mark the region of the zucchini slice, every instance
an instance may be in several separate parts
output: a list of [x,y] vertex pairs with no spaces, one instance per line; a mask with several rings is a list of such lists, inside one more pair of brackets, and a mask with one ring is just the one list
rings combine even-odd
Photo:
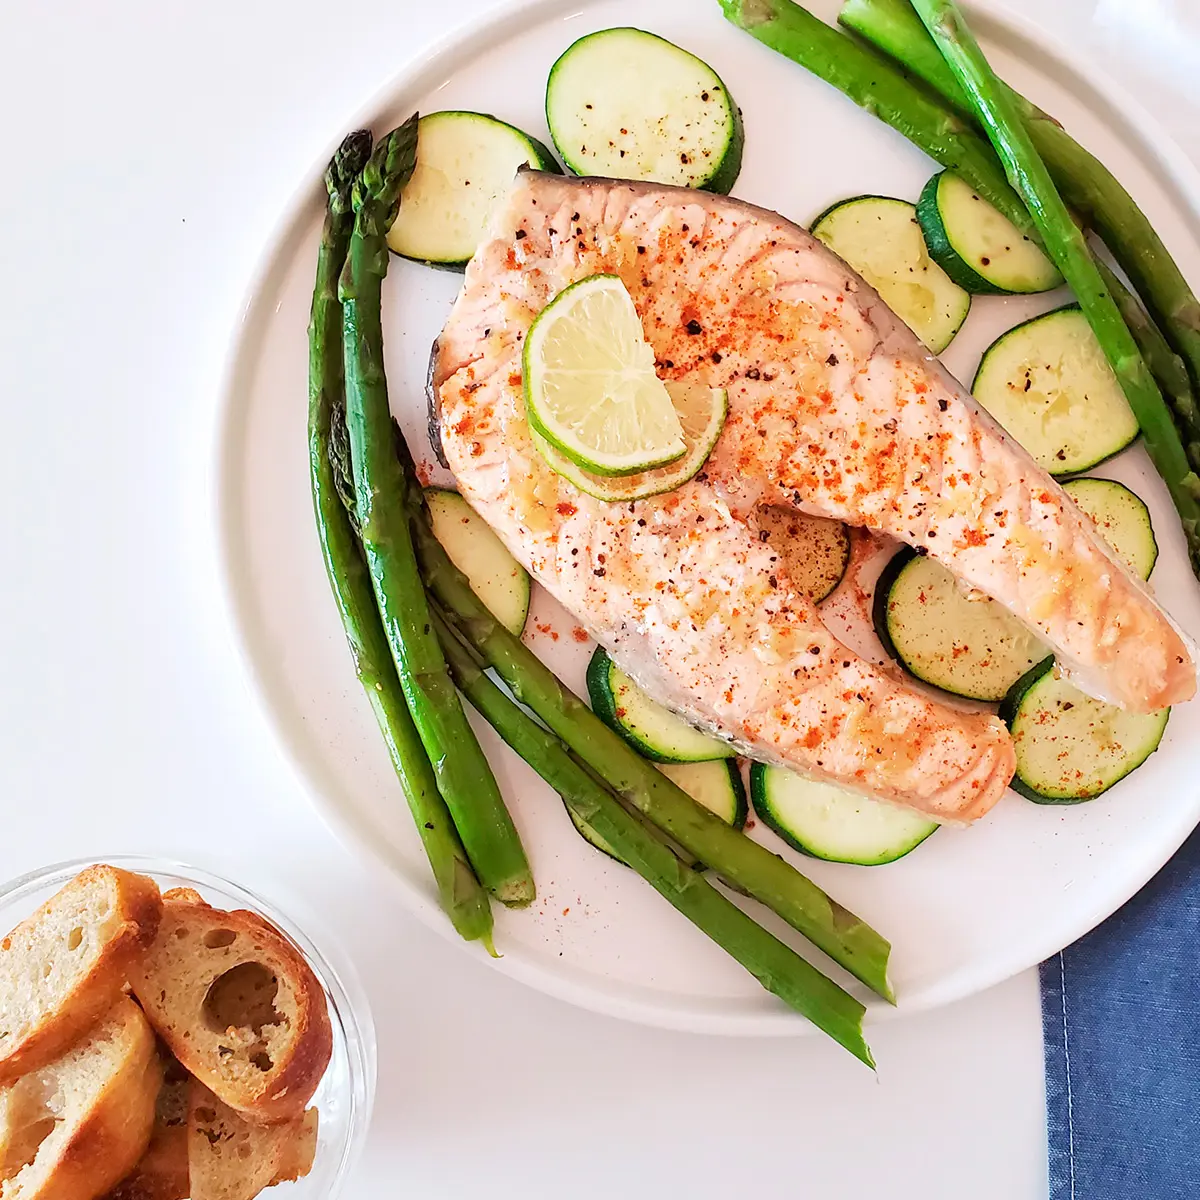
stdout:
[[691,797],[735,829],[743,829],[748,815],[747,796],[738,762],[733,757],[719,760],[689,763],[660,763],[657,767]]
[[959,285],[974,294],[1039,293],[1058,286],[1064,281],[1055,266],[1038,245],[1018,230],[1012,223],[953,172],[944,171],[929,179],[917,202],[916,214],[931,258]]
[[988,596],[969,593],[948,569],[933,559],[905,547],[890,560],[877,582],[873,607],[874,628],[886,651],[915,677],[942,690],[967,699],[989,702],[1000,701],[1024,673],[1046,655],[1046,647],[1015,617]]
[[[737,761],[732,759],[718,761],[672,764],[658,764],[658,768],[691,797],[736,829],[743,829],[748,813],[747,795]],[[607,842],[571,810],[568,805],[567,812],[580,835],[594,847],[624,865],[624,861],[617,856]],[[673,845],[680,857],[691,866],[704,869],[682,849]]]
[[1138,424],[1087,320],[1077,305],[1069,305],[1025,322],[999,337],[984,353],[972,387],[973,395],[1043,468],[1058,476],[1085,471],[1127,447],[1138,436]]
[[399,213],[386,238],[390,249],[403,257],[436,265],[463,267],[484,237],[489,216],[498,198],[507,192],[518,169],[525,165],[544,171],[562,173],[549,150],[537,139],[490,115],[466,111],[445,111],[423,115],[418,124],[417,163],[411,178],[403,190]]
[[1149,578],[1158,557],[1158,549],[1148,508],[1138,496],[1122,484],[1112,480],[1084,477],[1071,480],[1064,484],[1064,489],[1079,508],[1095,522],[1103,538],[1135,575],[1144,580]]
[[780,768],[756,762],[751,767],[750,788],[754,809],[759,818],[792,847],[809,856],[837,862],[868,866],[888,864],[906,855],[939,828],[936,822],[921,814]]
[[731,746],[696,729],[674,713],[646,696],[623,671],[619,669],[602,647],[597,647],[588,666],[587,683],[590,700],[596,714],[644,756],[658,763],[690,763],[735,757],[736,752]]
[[767,542],[780,559],[787,575],[797,589],[817,603],[827,598],[838,587],[850,563],[851,547],[849,531],[845,525],[835,520],[813,516],[782,506],[762,506],[755,511],[755,522],[760,539]]
[[514,635],[520,635],[526,622],[530,604],[531,582],[528,573],[512,556],[496,534],[459,493],[448,489],[426,488],[425,493],[434,533],[456,567],[466,575],[473,589],[494,617]]
[[545,111],[552,138],[567,167],[576,174],[642,180],[729,193],[739,173],[744,139],[740,113],[720,78],[706,63],[664,39],[636,28],[622,27],[600,31],[578,39],[555,61],[546,84]]
[[860,196],[837,203],[819,216],[810,231],[876,288],[884,301],[935,354],[947,348],[970,312],[971,295],[946,274],[929,254],[912,204],[898,199],[876,196]]
[[1014,685],[1000,707],[1000,715],[1012,732],[1018,770],[1010,786],[1028,799],[1043,804],[1072,804],[1094,799],[1138,767],[1159,747],[1171,710],[1147,714],[1127,711],[1090,697],[1054,673],[1052,656],[1036,665]]

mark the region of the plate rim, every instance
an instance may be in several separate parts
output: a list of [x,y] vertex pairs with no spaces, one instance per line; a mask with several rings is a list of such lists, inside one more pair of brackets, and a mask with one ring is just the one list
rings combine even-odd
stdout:
[[[791,1012],[734,1012],[726,999],[706,1000],[659,992],[628,983],[547,967],[517,948],[494,960],[476,943],[463,943],[444,917],[431,892],[390,856],[364,819],[337,798],[342,790],[277,701],[278,686],[258,648],[250,587],[239,568],[245,560],[238,499],[243,495],[236,468],[243,421],[235,401],[256,369],[258,341],[271,316],[261,299],[291,262],[285,252],[318,213],[325,165],[341,137],[331,140],[292,191],[261,250],[240,297],[220,373],[212,441],[208,529],[223,618],[252,695],[275,744],[319,818],[348,850],[382,868],[410,911],[428,927],[475,958],[541,992],[592,1012],[674,1031],[746,1037],[809,1036],[817,1029]],[[1031,48],[1034,67],[1052,79],[1067,80],[1099,103],[1117,136],[1165,189],[1187,223],[1200,229],[1200,168],[1132,93],[1096,62],[1068,48],[1059,37],[1005,7],[1002,0],[973,0],[966,6],[984,40]],[[395,71],[357,110],[345,128],[373,127],[402,94],[428,92],[442,76],[496,42],[558,16],[565,19],[592,6],[597,0],[503,0],[470,22],[460,22]],[[955,974],[896,1007],[868,1002],[866,1022],[871,1025],[932,1010],[988,990],[1037,965],[1095,928],[1142,889],[1176,852],[1200,819],[1200,788],[1189,807],[1130,875],[1132,890],[1121,889],[1079,921],[1064,944],[1060,933],[1027,942],[1024,952],[992,955],[991,969]]]

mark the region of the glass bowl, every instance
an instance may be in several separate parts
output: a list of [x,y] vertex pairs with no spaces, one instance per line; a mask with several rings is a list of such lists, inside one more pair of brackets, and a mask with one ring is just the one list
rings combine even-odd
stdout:
[[223,909],[243,908],[259,913],[290,938],[309,963],[325,990],[333,1035],[332,1055],[328,1068],[311,1102],[320,1111],[318,1145],[312,1170],[306,1178],[269,1189],[264,1195],[281,1200],[305,1200],[318,1197],[330,1200],[340,1194],[363,1147],[370,1119],[376,1084],[376,1048],[374,1027],[366,997],[350,964],[339,956],[335,965],[329,958],[332,942],[323,936],[323,949],[268,900],[212,872],[175,861],[144,856],[119,855],[57,863],[23,875],[0,888],[0,936],[4,935],[83,869],[95,863],[106,863],[151,877],[163,891],[176,887],[194,887],[212,906]]

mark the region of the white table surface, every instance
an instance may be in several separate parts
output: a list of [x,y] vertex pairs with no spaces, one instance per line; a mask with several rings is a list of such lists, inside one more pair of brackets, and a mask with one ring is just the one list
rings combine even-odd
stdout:
[[[1,612],[0,877],[71,856],[141,851],[182,856],[267,891],[301,919],[311,910],[357,963],[378,1023],[380,1081],[372,1136],[347,1196],[430,1200],[728,1196],[760,1184],[767,1194],[1033,1200],[1046,1194],[1040,1025],[1033,972],[957,1006],[876,1029],[877,1079],[822,1039],[739,1040],[660,1033],[568,1008],[473,962],[407,915],[380,870],[356,861],[326,830],[278,749],[243,675],[219,604],[210,516],[213,424],[219,375],[245,288],[262,246],[296,185],[365,99],[432,40],[486,8],[485,0],[241,0],[169,5],[157,0],[51,0],[41,5],[0,4],[0,232],[4,598]],[[1070,39],[1130,85],[1194,155],[1200,157],[1200,126],[1155,74],[1128,60],[1119,37],[1091,22],[1096,0],[1010,0],[1011,7]]]

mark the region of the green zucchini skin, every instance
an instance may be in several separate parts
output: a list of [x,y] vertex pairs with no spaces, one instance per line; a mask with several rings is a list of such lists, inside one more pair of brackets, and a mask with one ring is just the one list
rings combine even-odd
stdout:
[[[1093,435],[1077,448],[1030,444],[1031,437],[1022,438],[1010,425],[1021,415],[1017,406],[1004,413],[1005,404],[1010,402],[1009,393],[1021,392],[1011,374],[1004,371],[1001,356],[1025,344],[1038,349],[1038,354],[1025,353],[1024,359],[1061,361],[1061,355],[1055,349],[1054,340],[1067,334],[1086,337],[1089,333],[1078,304],[1068,304],[1020,323],[996,338],[983,354],[970,390],[976,399],[1045,470],[1058,477],[1072,476],[1094,468],[1131,445],[1139,435],[1138,427],[1114,377],[1103,375],[1108,397],[1091,392],[1091,416],[1103,399],[1110,409],[1107,419],[1100,421]],[[1041,338],[1046,347],[1043,352],[1035,338]],[[1068,457],[1066,451],[1075,450],[1073,457]],[[1002,413],[1011,417],[1007,424]]]
[[[646,180],[726,194],[732,190],[741,168],[745,137],[741,111],[718,74],[704,61],[661,36],[633,27],[615,27],[584,35],[569,46],[552,65],[546,85],[545,112],[552,139],[567,168],[577,175]],[[636,110],[637,80],[629,76],[631,66],[666,77],[676,74],[679,91],[665,113]],[[719,109],[713,146],[699,130],[713,123],[712,105]],[[683,112],[689,117],[674,131],[663,127]],[[669,171],[658,157],[669,141],[671,158]]]
[[[675,714],[645,696],[628,677],[624,677],[628,693],[623,702],[618,696],[614,674],[620,670],[602,647],[597,647],[588,665],[585,681],[594,713],[643,756],[654,762],[668,764],[698,763],[735,757],[733,747],[693,728]],[[648,733],[639,723],[638,716],[661,722],[667,729]],[[641,712],[629,713],[633,704]]]
[[[1070,744],[1061,750],[1063,736],[1056,726],[1038,716],[1052,711],[1048,706],[1038,707],[1042,691],[1058,682],[1053,677],[1054,660],[1051,655],[1033,667],[1016,682],[1000,706],[999,714],[1012,732],[1017,755],[1017,772],[1010,784],[1014,791],[1035,803],[1049,805],[1071,805],[1094,800],[1142,765],[1159,746],[1167,725],[1170,709],[1156,714],[1132,714],[1127,719],[1138,723],[1139,728],[1132,734],[1138,741],[1122,746],[1122,756],[1091,785],[1076,785],[1075,790],[1034,776],[1035,763],[1030,762],[1040,748],[1040,740],[1047,739],[1054,743],[1054,750],[1048,757],[1059,771],[1064,771],[1063,759],[1072,752]],[[1060,722],[1064,710],[1071,709],[1079,721],[1088,721],[1089,707],[1100,703],[1071,688],[1072,704],[1062,703],[1058,706]],[[1085,754],[1085,765],[1091,765],[1095,756]]]
[[[839,202],[822,211],[810,227],[812,234],[865,279],[933,354],[942,353],[952,342],[970,313],[972,295],[947,275],[928,252],[913,204],[900,198],[861,194]],[[914,304],[911,286],[918,278],[930,302],[926,305]]]
[[[417,169],[402,195],[400,211],[388,235],[389,250],[397,256],[435,268],[461,272],[473,254],[479,238],[483,236],[485,211],[477,206],[480,197],[506,187],[521,164],[547,173],[562,174],[562,169],[548,147],[537,138],[491,114],[464,110],[444,110],[423,115],[418,125]],[[442,158],[445,172],[461,169],[460,154],[483,155],[475,159],[469,188],[465,179],[447,195],[421,168]],[[466,226],[476,230],[474,245],[456,244],[452,250],[445,234],[455,210]],[[446,139],[459,142],[459,150],[446,157]],[[500,151],[499,159],[488,160],[488,152]]]
[[952,696],[987,704],[1001,700],[1014,681],[1045,654],[1045,646],[1020,622],[991,600],[970,600],[961,593],[951,573],[937,561],[906,547],[890,559],[877,585],[871,612],[876,632],[887,651],[911,676]]
[[[742,830],[748,817],[749,805],[740,767],[736,759],[723,759],[697,763],[662,764],[661,769],[699,803],[703,804],[737,830]],[[719,774],[726,793],[720,806],[714,808],[694,787],[699,772]],[[623,865],[627,865],[612,850],[606,841],[590,828],[567,806],[567,812],[580,835],[594,847]],[[680,847],[671,842],[672,848],[681,859],[694,869],[705,870],[704,865],[696,861]]]
[[[754,810],[759,819],[792,848],[809,857],[858,866],[881,866],[898,860],[908,854],[937,830],[937,823],[913,814],[895,812],[881,819],[900,823],[904,828],[883,833],[879,828],[883,803],[854,795],[845,789],[817,783],[780,768],[757,762],[751,765],[750,788]],[[838,820],[858,833],[858,848],[850,849],[856,838],[844,839],[840,849],[823,838],[821,830],[813,826],[811,810],[808,814],[809,826],[793,811],[790,817],[781,811],[787,804],[787,798],[774,795],[775,790],[788,787],[819,788],[826,793],[823,802],[827,812],[830,804],[839,809]],[[872,824],[876,827],[873,838],[870,833]]]
[[1148,508],[1137,494],[1117,481],[1084,476],[1071,479],[1063,485],[1065,491],[1080,508],[1096,522],[1098,530],[1136,576],[1148,581],[1158,558],[1159,550]]
[[[1007,295],[1040,293],[1063,284],[1062,277],[1048,258],[990,205],[951,172],[942,171],[927,181],[917,202],[916,213],[931,258],[961,287],[973,294]],[[993,233],[1003,230],[1003,239],[1011,241],[1026,260],[1024,270],[1003,270],[1004,258],[1013,254],[1013,244],[988,247],[988,255],[967,248],[966,242],[971,231],[969,223],[974,223],[977,237],[990,225]],[[1005,276],[1004,283],[996,276]]]

